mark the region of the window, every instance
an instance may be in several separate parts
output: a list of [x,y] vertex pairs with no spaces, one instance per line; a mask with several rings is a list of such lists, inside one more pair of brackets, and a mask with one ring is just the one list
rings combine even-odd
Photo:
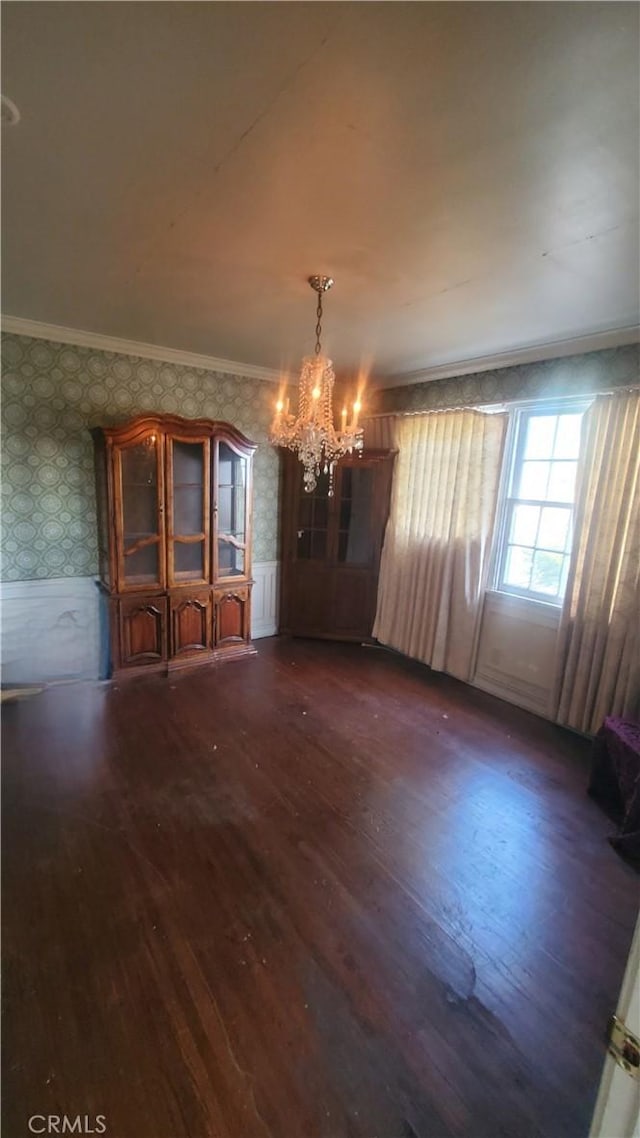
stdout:
[[572,538],[573,512],[582,418],[587,406],[583,403],[579,405],[522,410],[515,413],[512,454],[504,503],[497,561],[496,585],[499,590],[560,604],[566,587]]

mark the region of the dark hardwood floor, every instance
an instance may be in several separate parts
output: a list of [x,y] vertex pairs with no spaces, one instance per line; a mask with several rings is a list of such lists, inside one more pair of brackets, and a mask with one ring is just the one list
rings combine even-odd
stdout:
[[635,917],[638,878],[608,847],[611,825],[585,793],[589,749],[583,741],[501,702],[383,651],[318,642],[262,640],[258,658],[173,678],[53,688],[26,702],[4,707],[4,1137],[27,1137],[30,1115],[105,1116],[108,1138],[533,1138],[586,1136],[605,1052],[603,1034],[618,993]]

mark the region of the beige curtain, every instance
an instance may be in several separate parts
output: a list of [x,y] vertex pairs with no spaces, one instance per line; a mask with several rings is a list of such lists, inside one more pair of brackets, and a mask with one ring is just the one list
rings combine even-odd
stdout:
[[399,421],[396,434],[398,449],[390,515],[382,558],[374,636],[385,644],[464,680],[469,680],[492,535],[507,415],[458,410],[407,417]]
[[640,391],[598,397],[585,416],[581,462],[582,471],[577,496],[574,546],[559,635],[558,664],[551,713],[558,722],[587,733],[598,731],[606,714],[638,719],[640,709]]
[[396,449],[397,445],[396,434],[398,425],[401,421],[398,415],[394,414],[371,416],[363,419],[364,446],[368,449]]

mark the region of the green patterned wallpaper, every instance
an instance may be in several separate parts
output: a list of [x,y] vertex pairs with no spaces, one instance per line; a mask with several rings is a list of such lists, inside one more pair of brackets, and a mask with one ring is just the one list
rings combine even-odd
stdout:
[[142,412],[173,412],[188,417],[207,417],[230,421],[258,445],[254,470],[254,561],[277,559],[278,456],[266,439],[277,390],[273,383],[9,334],[2,335],[2,580],[11,581],[97,574],[96,523],[92,441],[88,427],[123,421]]
[[561,396],[589,394],[597,391],[637,384],[640,377],[640,349],[638,343],[589,353],[502,368],[451,378],[384,389],[378,393],[375,406],[376,412],[401,412],[438,409]]
[[[277,559],[278,493],[278,457],[266,440],[277,390],[272,383],[10,334],[2,334],[2,581],[95,575],[97,564],[93,449],[88,427],[123,421],[145,411],[173,412],[190,417],[209,417],[230,421],[257,443],[254,486],[254,561]],[[381,391],[376,401],[376,411],[406,411],[590,392],[639,382],[639,345],[630,346]]]

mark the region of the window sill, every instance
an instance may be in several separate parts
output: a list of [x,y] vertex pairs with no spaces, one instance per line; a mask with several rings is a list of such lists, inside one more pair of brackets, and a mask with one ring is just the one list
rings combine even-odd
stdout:
[[563,606],[563,600],[558,601],[546,600],[540,597],[536,597],[514,592],[504,589],[495,588],[485,590],[485,595],[489,594],[517,602],[526,602],[527,604],[540,605],[547,609],[561,611]]

